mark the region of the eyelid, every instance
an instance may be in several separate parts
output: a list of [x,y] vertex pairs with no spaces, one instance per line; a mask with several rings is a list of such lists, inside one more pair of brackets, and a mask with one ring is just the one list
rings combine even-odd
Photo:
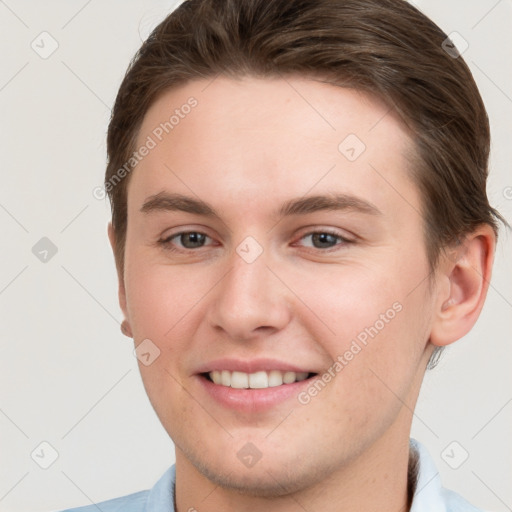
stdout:
[[165,229],[159,237],[159,241],[164,241],[169,239],[175,236],[187,233],[199,233],[212,238],[208,233],[209,229],[202,225],[196,225],[193,224],[189,225],[184,225],[176,226],[173,228],[169,228]]
[[329,234],[342,239],[348,242],[357,242],[358,237],[352,233],[339,229],[331,227],[313,226],[309,226],[300,231],[300,234],[297,239],[300,240],[306,236],[315,234],[324,233]]
[[[347,248],[347,246],[357,244],[357,237],[354,235],[348,236],[334,228],[316,227],[315,228],[309,227],[308,231],[303,233],[298,237],[297,241],[292,243],[292,246],[302,246],[306,251],[321,254],[327,254],[336,252]],[[335,245],[330,247],[320,248],[312,246],[301,245],[301,241],[307,237],[312,236],[316,234],[327,234],[337,238]]]
[[210,236],[203,232],[196,230],[187,230],[185,231],[180,231],[166,236],[161,238],[160,239],[161,242],[167,242],[172,239],[184,234],[196,233],[199,234],[203,235],[206,237],[211,238]]
[[195,233],[203,235],[208,239],[212,241],[215,239],[206,233],[204,229],[187,228],[185,229],[181,228],[180,230],[163,236],[160,236],[157,241],[157,245],[164,247],[167,250],[179,252],[190,252],[194,251],[196,252],[205,247],[208,247],[212,244],[210,244],[193,249],[182,247],[177,244],[172,242],[173,239],[178,237],[184,234]]

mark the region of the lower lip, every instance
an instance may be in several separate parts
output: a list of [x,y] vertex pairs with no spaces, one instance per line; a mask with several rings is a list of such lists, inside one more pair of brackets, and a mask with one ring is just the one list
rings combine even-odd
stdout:
[[220,404],[228,408],[242,412],[251,413],[261,412],[270,409],[291,399],[297,399],[297,395],[313,381],[315,376],[304,380],[278,386],[260,389],[238,389],[215,384],[204,376],[198,374],[198,378],[202,386],[211,397]]

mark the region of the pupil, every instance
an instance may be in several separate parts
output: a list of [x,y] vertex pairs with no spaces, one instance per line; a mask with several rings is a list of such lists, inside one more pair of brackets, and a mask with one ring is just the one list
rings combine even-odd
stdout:
[[332,247],[336,242],[336,238],[334,235],[327,233],[315,233],[312,238],[314,243],[315,247],[319,248]]
[[181,242],[183,246],[187,248],[191,248],[200,247],[204,242],[205,236],[204,234],[192,232],[192,233],[181,234]]

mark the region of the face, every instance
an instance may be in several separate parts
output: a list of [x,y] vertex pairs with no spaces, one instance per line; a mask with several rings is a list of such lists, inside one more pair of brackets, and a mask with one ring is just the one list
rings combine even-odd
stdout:
[[406,131],[384,105],[360,92],[312,80],[295,78],[234,80],[219,77],[212,81],[195,81],[163,94],[146,114],[136,145],[150,148],[131,174],[128,190],[128,221],[121,303],[139,349],[142,378],[151,403],[176,446],[177,463],[223,486],[267,496],[292,491],[343,471],[367,457],[375,460],[389,445],[408,438],[412,412],[429,353],[428,342],[434,299],[430,291],[419,191],[409,178],[407,155],[412,143]]

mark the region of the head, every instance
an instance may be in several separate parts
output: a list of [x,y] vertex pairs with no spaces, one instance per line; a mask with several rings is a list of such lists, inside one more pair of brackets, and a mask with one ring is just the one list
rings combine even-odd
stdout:
[[[149,398],[180,453],[211,480],[243,490],[270,492],[269,471],[288,491],[311,477],[312,469],[319,478],[342,468],[383,439],[396,442],[405,436],[425,368],[440,348],[458,339],[471,329],[482,307],[489,279],[499,215],[490,207],[486,194],[490,124],[471,73],[461,57],[454,59],[441,46],[447,36],[416,9],[402,0],[187,0],[154,30],[132,61],[117,96],[108,133],[108,166],[104,183],[112,204],[111,238],[119,274],[121,306],[137,346],[147,338],[161,352],[151,365],[139,365]],[[260,409],[250,399],[234,410],[208,398],[203,375],[232,359],[245,362],[249,374],[271,358],[289,363],[308,374],[308,381],[286,405]],[[238,452],[256,447],[262,458],[254,468],[243,467]],[[272,431],[292,409],[293,413],[276,432]]]

